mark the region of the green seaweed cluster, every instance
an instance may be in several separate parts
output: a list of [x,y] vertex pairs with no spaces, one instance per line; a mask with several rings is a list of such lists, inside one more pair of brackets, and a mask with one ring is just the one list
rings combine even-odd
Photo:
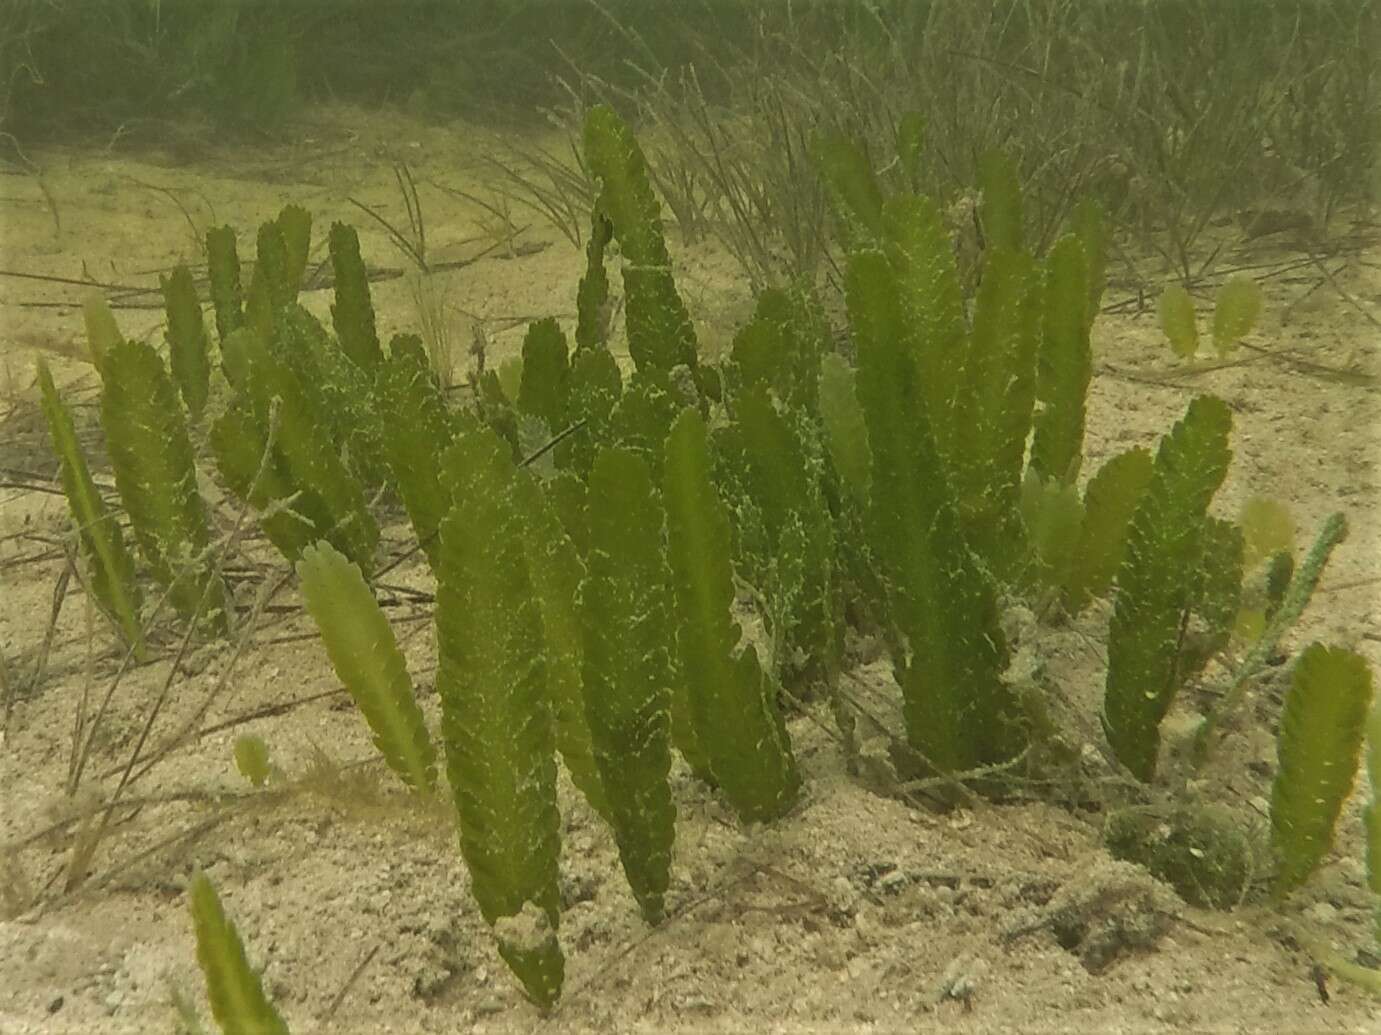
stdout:
[[[645,161],[633,134],[609,108],[594,108],[585,125],[586,159],[600,182],[573,346],[554,319],[530,325],[515,385],[485,371],[473,407],[452,408],[414,335],[380,345],[356,234],[340,223],[328,235],[336,298],[329,330],[297,302],[309,250],[311,217],[293,206],[259,229],[253,277],[243,289],[233,231],[213,229],[206,240],[219,365],[185,269],[165,280],[171,374],[153,347],[116,338],[100,349],[103,425],[138,557],[183,620],[223,635],[235,614],[199,494],[193,437],[207,441],[219,481],[257,514],[266,536],[297,569],[306,608],[391,769],[419,796],[450,792],[474,895],[504,958],[534,1003],[550,1008],[562,991],[556,759],[613,834],[632,896],[649,924],[667,916],[677,808],[669,779],[674,752],[748,824],[776,821],[797,805],[804,787],[783,714],[793,701],[823,693],[852,752],[853,713],[839,686],[850,627],[875,631],[885,642],[900,693],[904,733],[893,756],[900,775],[942,788],[942,802],[963,786],[1000,796],[1012,778],[1050,776],[1062,732],[1050,694],[1011,677],[1017,643],[1003,613],[1013,598],[1033,602],[1046,619],[1069,619],[1111,596],[1102,723],[1111,757],[1146,793],[1108,825],[1109,847],[1152,868],[1197,902],[1230,906],[1250,891],[1252,854],[1241,824],[1202,808],[1163,772],[1162,726],[1181,689],[1227,647],[1253,603],[1245,576],[1270,565],[1259,623],[1234,682],[1198,733],[1199,764],[1214,744],[1219,723],[1303,608],[1345,526],[1334,517],[1296,571],[1288,546],[1209,513],[1230,461],[1231,410],[1214,396],[1196,397],[1153,452],[1138,447],[1110,458],[1080,486],[1091,331],[1100,296],[1103,234],[1096,208],[1082,207],[1043,258],[1025,243],[1015,166],[998,152],[982,159],[978,291],[966,306],[958,262],[934,201],[883,189],[860,148],[844,136],[822,136],[814,146],[839,227],[853,361],[836,347],[818,301],[806,287],[766,290],[722,363],[706,363],[673,274]],[[1282,720],[1270,839],[1276,893],[1296,888],[1323,859],[1357,768],[1372,687],[1365,665],[1351,652],[1315,645],[1298,660]],[[440,725],[435,748],[405,660],[370,586],[380,499],[401,503],[435,577]],[[45,404],[95,596],[132,652],[143,653],[150,621],[133,552],[96,489],[47,368],[39,368]],[[244,953],[204,881],[194,896],[208,974],[234,972]],[[633,369],[623,370],[605,340],[609,245],[617,242]],[[254,983],[212,997],[223,1008],[268,1017]],[[754,611],[764,632],[757,642],[743,628]]]

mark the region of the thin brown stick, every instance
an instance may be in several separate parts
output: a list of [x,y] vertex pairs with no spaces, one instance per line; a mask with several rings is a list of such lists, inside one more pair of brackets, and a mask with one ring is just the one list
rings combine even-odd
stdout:
[[329,1020],[336,1012],[353,986],[378,953],[382,947],[383,942],[376,942],[370,950],[350,974],[323,1014],[323,1020]]
[[[113,283],[97,281],[93,279],[79,279],[17,271],[0,269],[0,276],[44,282],[65,284],[85,287],[89,288],[93,287],[105,290],[129,292],[139,294],[148,293],[151,289]],[[70,307],[70,302],[64,304]]]
[[85,622],[85,663],[82,685],[74,720],[69,754],[67,778],[69,785],[76,767],[83,738],[92,685],[94,681],[94,661],[92,647],[94,638],[93,617],[92,613],[94,608],[92,597],[85,594],[84,618]]
[[75,558],[70,554],[66,554],[66,562],[54,586],[49,618],[32,675],[29,684],[30,692],[35,691],[41,684],[47,668],[61,611],[66,598],[71,579],[76,571]]
[[3,695],[3,717],[0,717],[0,744],[7,734],[16,694],[16,687],[14,682],[11,678],[7,660],[3,650],[0,650],[0,691]]

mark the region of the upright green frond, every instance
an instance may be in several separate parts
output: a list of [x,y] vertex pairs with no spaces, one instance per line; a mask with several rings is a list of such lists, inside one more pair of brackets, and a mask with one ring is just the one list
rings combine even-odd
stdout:
[[902,113],[897,123],[897,154],[907,181],[907,188],[918,191],[921,178],[927,122],[923,114],[915,110]]
[[850,258],[845,294],[859,352],[858,394],[867,425],[872,464],[868,535],[885,577],[894,643],[908,643],[910,652],[893,658],[903,697],[908,739],[934,769],[948,773],[1011,759],[1022,749],[1026,735],[1017,723],[1017,699],[1000,677],[1007,664],[1007,646],[998,622],[996,590],[970,552],[950,494],[949,483],[930,432],[919,361],[907,332],[903,297],[884,256],[863,252]]
[[1022,487],[1022,517],[1035,563],[1035,578],[1044,587],[1058,589],[1066,584],[1074,568],[1084,513],[1083,505],[1074,486],[1056,479],[1044,479],[1032,468],[1028,468]]
[[[325,505],[313,491],[297,488],[280,454],[276,449],[270,454],[266,466],[262,462],[268,445],[267,430],[245,406],[237,403],[228,408],[212,425],[208,437],[217,468],[230,491],[259,510],[261,526],[271,543],[288,559],[295,561],[304,549],[319,537],[319,530],[330,527],[331,519]],[[290,506],[287,501],[296,494]]]
[[[1282,637],[1297,622],[1313,595],[1334,549],[1346,538],[1348,531],[1347,519],[1340,511],[1327,518],[1299,567],[1291,572],[1288,585],[1282,590],[1278,584],[1271,590],[1278,601],[1263,629],[1237,666],[1232,681],[1219,704],[1201,725],[1195,739],[1194,756],[1197,764],[1202,765],[1215,741],[1218,727],[1224,717],[1238,706],[1248,687],[1277,651]],[[1272,573],[1282,579],[1286,573],[1282,570]]]
[[262,737],[255,734],[242,734],[237,736],[232,749],[232,755],[238,772],[255,788],[261,788],[274,775],[276,767],[271,764],[268,745]]
[[835,565],[837,551],[834,526],[822,489],[824,462],[815,424],[799,411],[777,409],[761,385],[736,400],[734,422],[718,433],[722,485],[737,513],[737,556],[743,577],[759,588],[768,609],[765,618],[773,640],[773,656],[765,660],[773,676],[787,681],[823,677],[828,681],[838,671],[843,645],[843,626]]
[[277,448],[279,470],[295,490],[308,490],[320,503],[324,512],[312,513],[302,508],[295,508],[314,521],[314,539],[325,538],[362,567],[368,567],[379,538],[378,526],[367,505],[363,487],[341,459],[330,433],[332,422],[322,402],[318,385],[310,385],[256,334],[243,338],[248,358],[248,392],[252,414],[261,427],[266,426],[272,400],[278,397],[280,427]]
[[564,429],[568,419],[570,384],[570,364],[565,336],[553,317],[531,323],[522,346],[522,375],[516,401],[519,411],[544,421],[549,432],[554,434]]
[[93,293],[83,304],[84,327],[87,338],[87,349],[88,357],[99,375],[102,368],[106,352],[124,339],[108,303],[98,294]]
[[586,482],[578,475],[572,472],[559,472],[546,481],[545,485],[551,506],[559,519],[563,531],[569,538],[582,561],[589,553],[589,530]]
[[577,352],[605,345],[608,329],[609,283],[604,264],[605,249],[613,236],[613,223],[597,207],[593,210],[591,233],[586,246],[587,268],[577,287],[577,322],[575,338]]
[[[256,263],[250,289],[250,305],[266,306],[270,319],[276,310],[295,301],[299,284],[292,276],[294,266],[283,230],[277,222],[271,221],[261,225],[257,233]],[[259,299],[254,298],[259,292]]]
[[524,361],[521,355],[508,357],[498,364],[495,372],[505,397],[510,407],[516,406],[521,384]]
[[796,293],[774,288],[765,290],[759,295],[752,320],[737,333],[733,342],[731,357],[734,391],[745,394],[758,387],[770,390],[780,402],[789,407],[815,413],[821,357],[826,351],[828,328],[813,299],[803,292]]
[[453,438],[453,428],[440,387],[430,366],[422,340],[414,335],[398,335],[392,340],[388,358],[378,371],[375,392],[377,407],[388,429],[382,442],[391,482],[401,498],[419,542],[433,564],[439,547],[436,538],[440,523],[450,508],[450,495],[440,480],[440,457]]
[[629,449],[605,448],[597,455],[590,477],[588,574],[581,589],[585,698],[595,757],[609,805],[622,866],[645,919],[655,925],[665,916],[665,895],[669,886],[675,815],[668,779],[671,762],[670,713],[674,637],[668,569],[663,545],[664,517],[646,460]]
[[489,367],[479,376],[475,389],[475,413],[483,424],[493,429],[511,448],[515,461],[522,458],[519,424],[519,416],[515,410],[501,378],[499,370]]
[[206,981],[208,999],[217,1022],[225,1035],[289,1035],[287,1026],[265,994],[260,976],[249,964],[241,938],[233,922],[226,915],[214,887],[204,874],[197,873],[187,889],[197,944],[197,958]]
[[1186,359],[1192,358],[1198,350],[1199,339],[1193,299],[1181,284],[1170,284],[1163,290],[1158,305],[1158,316],[1161,328],[1176,355]]
[[244,324],[220,340],[221,370],[228,384],[241,396],[248,392],[248,381],[251,357],[259,346],[253,343],[251,339],[264,337],[256,327]]
[[194,421],[199,420],[208,398],[210,367],[207,336],[202,313],[191,273],[186,267],[179,265],[170,277],[160,278],[168,322],[167,338],[172,372],[188,411]]
[[40,357],[36,366],[42,396],[41,404],[60,465],[62,483],[89,567],[90,586],[98,605],[108,614],[127,644],[133,648],[136,659],[144,660],[145,644],[139,613],[141,603],[132,556],[127,549],[121,529],[97,490],[79,443],[71,415],[58,393],[46,362]]
[[284,243],[286,263],[285,268],[285,283],[291,294],[291,300],[295,300],[300,290],[310,250],[310,241],[312,218],[309,212],[301,206],[290,204],[281,210],[275,221]]
[[856,141],[840,133],[825,133],[814,142],[814,154],[830,197],[845,246],[850,249],[865,247],[880,241],[883,235],[883,197],[867,155]]
[[222,342],[233,332],[242,326],[244,321],[240,266],[234,230],[228,226],[209,229],[206,233],[206,249],[211,298],[214,309],[218,340]]
[[1021,252],[988,250],[983,278],[975,303],[973,327],[957,401],[954,447],[947,457],[956,503],[972,547],[1002,581],[1015,581],[1025,554],[1019,510],[1022,470],[1034,409],[1040,305],[1039,281],[1032,260]]
[[654,368],[633,373],[609,419],[609,430],[612,443],[638,452],[649,465],[655,483],[660,483],[665,441],[674,420],[684,406],[692,401],[683,393],[684,382],[677,383],[667,372]]
[[1065,608],[1070,614],[1078,614],[1095,598],[1107,594],[1123,560],[1128,526],[1145,489],[1150,482],[1154,467],[1150,451],[1135,447],[1108,460],[1089,481],[1084,495],[1084,516],[1064,592]]
[[1081,242],[1087,266],[1088,297],[1086,311],[1090,326],[1099,312],[1106,283],[1107,246],[1110,230],[1106,216],[1099,202],[1091,198],[1085,198],[1076,204],[1070,215],[1070,230]]
[[1238,342],[1253,329],[1260,315],[1263,300],[1260,285],[1248,276],[1239,274],[1229,278],[1219,290],[1215,307],[1212,333],[1215,349],[1220,356],[1225,356]]
[[332,322],[341,349],[357,366],[366,371],[375,371],[383,359],[377,332],[366,267],[361,257],[358,236],[354,228],[337,221],[330,229],[328,243],[334,276],[334,301],[331,307]]
[[273,337],[276,308],[277,304],[274,299],[267,276],[260,272],[261,268],[256,261],[245,297],[244,324],[266,339]]
[[374,743],[388,764],[408,786],[417,792],[431,792],[435,785],[435,756],[404,658],[388,622],[357,566],[324,540],[305,549],[296,566],[305,606],[318,627],[334,669],[372,729]]
[[1154,778],[1160,742],[1159,727],[1179,688],[1181,673],[1179,658],[1181,629],[1187,613],[1195,601],[1195,573],[1202,568],[1207,507],[1225,476],[1231,455],[1228,445],[1232,414],[1224,402],[1210,395],[1193,399],[1186,414],[1160,443],[1149,485],[1141,497],[1128,531],[1125,557],[1117,575],[1118,594],[1110,626],[1103,726],[1117,758],[1139,779],[1148,783]]
[[1231,523],[1211,516],[1205,520],[1203,532],[1202,565],[1197,575],[1191,610],[1200,620],[1198,627],[1184,637],[1180,669],[1181,682],[1189,680],[1202,670],[1209,660],[1227,646],[1241,606],[1243,577],[1243,538],[1239,529]]
[[[1365,857],[1367,872],[1367,884],[1374,897],[1381,898],[1381,703],[1373,705],[1367,724],[1366,768],[1368,775],[1369,798],[1363,814],[1365,838]],[[1381,943],[1381,902],[1378,902],[1376,938]]]
[[696,337],[690,316],[676,288],[671,271],[671,260],[664,241],[659,204],[652,188],[644,156],[629,127],[609,108],[600,104],[588,112],[584,128],[584,152],[591,171],[601,188],[597,208],[608,216],[624,256],[623,274],[629,354],[640,371],[650,368],[667,371],[681,364],[695,369],[698,361]]
[[198,491],[192,447],[176,392],[156,351],[148,344],[128,340],[111,349],[105,358],[101,413],[116,484],[141,551],[157,581],[169,590],[169,598],[178,612],[189,620],[199,613],[211,628],[223,633],[228,627],[229,596],[211,557],[209,533],[204,503]]
[[829,353],[822,357],[819,390],[819,410],[832,463],[845,487],[861,503],[865,503],[869,496],[871,458],[868,445],[867,429],[855,387],[855,372],[839,353]]
[[1245,547],[1243,561],[1244,567],[1251,568],[1283,552],[1292,556],[1295,550],[1296,526],[1288,507],[1276,500],[1262,496],[1254,496],[1243,503],[1239,516]]
[[667,443],[663,491],[667,510],[668,548],[675,602],[680,667],[699,744],[706,755],[711,774],[741,818],[747,822],[778,818],[794,801],[801,783],[775,700],[775,687],[759,665],[753,646],[746,646],[735,660],[741,632],[731,618],[734,597],[728,513],[712,482],[706,424],[696,409],[685,409],[674,425]]
[[1277,744],[1279,764],[1271,798],[1271,832],[1278,863],[1273,885],[1276,895],[1284,895],[1303,884],[1332,847],[1335,826],[1354,783],[1372,699],[1372,675],[1365,659],[1354,652],[1314,643],[1303,652],[1296,663],[1282,713]]
[[887,259],[895,276],[902,307],[902,321],[898,329],[907,336],[909,349],[921,371],[920,388],[925,394],[932,435],[942,458],[948,459],[959,450],[964,436],[958,410],[968,349],[965,337],[964,301],[957,273],[954,252],[936,205],[926,197],[899,196],[888,200],[884,208]]
[[325,420],[323,430],[351,471],[370,491],[378,488],[386,478],[383,440],[386,434],[385,421],[377,409],[373,395],[379,365],[364,368],[349,358],[320,321],[301,305],[294,303],[279,310],[274,327],[272,353],[290,368]]
[[1284,604],[1284,598],[1293,580],[1295,565],[1293,553],[1281,550],[1273,555],[1267,565],[1265,585],[1266,606],[1263,616],[1265,620],[1270,621]]
[[488,429],[459,436],[443,457],[443,478],[456,501],[441,526],[436,622],[439,662],[436,687],[441,701],[447,767],[459,820],[460,847],[482,915],[495,930],[499,951],[535,1003],[547,1008],[559,997],[565,962],[556,935],[559,917],[558,861],[560,824],[556,796],[555,740],[544,653],[541,614],[529,577],[523,514],[515,492],[516,471],[507,446]]
[[979,217],[984,237],[985,250],[990,253],[999,251],[1018,252],[1023,249],[1023,210],[1019,175],[1016,162],[1004,152],[993,150],[980,156],[977,167],[978,186],[981,193]]
[[1089,267],[1080,238],[1070,235],[1058,240],[1046,260],[1043,297],[1042,333],[1037,364],[1036,396],[1042,406],[1035,418],[1029,466],[1044,478],[1056,478],[1071,484],[1076,481],[1082,462],[1086,396],[1092,369],[1089,332],[1092,321],[1087,311],[1089,295]]
[[[596,812],[607,819],[611,816],[594,758],[583,687],[583,630],[578,598],[585,571],[584,563],[564,525],[554,500],[533,477],[516,480],[516,500],[522,511],[529,579],[541,613],[547,690],[553,712],[556,742],[572,780]],[[567,488],[580,482],[569,475],[559,476],[546,485],[549,493],[553,484]]]
[[616,361],[607,349],[585,349],[577,352],[571,366],[568,399],[568,419],[572,424],[581,423],[581,429],[557,446],[556,461],[558,466],[572,470],[583,479],[588,478],[598,448],[613,442],[612,419],[623,393],[622,375]]

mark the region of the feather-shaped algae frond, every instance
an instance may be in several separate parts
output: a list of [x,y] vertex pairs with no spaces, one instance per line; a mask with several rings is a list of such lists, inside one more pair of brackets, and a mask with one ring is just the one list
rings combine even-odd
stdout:
[[1000,150],[991,150],[979,156],[977,164],[977,176],[980,193],[979,218],[988,255],[1003,251],[1016,252],[1022,250],[1023,234],[1023,206],[1018,166],[1011,156]]
[[141,603],[133,560],[113,513],[107,508],[95,485],[79,443],[71,415],[58,393],[46,362],[40,357],[37,367],[42,407],[59,460],[64,491],[89,565],[91,589],[99,606],[108,614],[137,659],[142,660],[145,654],[145,641],[139,613]]
[[185,619],[204,615],[211,627],[222,632],[228,627],[227,614],[229,597],[212,560],[205,506],[198,490],[192,447],[175,389],[157,352],[147,343],[125,340],[109,350],[105,358],[101,413],[116,483],[141,552],[158,582],[168,589],[170,602]]
[[770,391],[784,406],[812,413],[817,411],[821,358],[828,346],[828,328],[814,298],[806,292],[769,288],[759,295],[752,319],[734,336],[730,367],[734,394],[743,394],[759,386]]
[[901,195],[888,200],[884,207],[885,253],[899,294],[901,317],[896,330],[905,336],[896,344],[920,370],[920,391],[925,393],[930,430],[942,460],[952,467],[956,453],[968,447],[968,425],[961,423],[958,407],[961,400],[965,369],[970,353],[966,340],[965,307],[953,247],[937,205],[930,198]]
[[775,819],[793,804],[801,782],[775,699],[775,688],[760,666],[751,645],[734,658],[741,632],[730,616],[734,599],[728,513],[712,482],[709,448],[704,420],[695,409],[686,409],[677,420],[667,441],[663,491],[667,510],[668,549],[675,600],[680,667],[699,746],[707,757],[710,771],[739,816],[747,822]]
[[1271,835],[1278,862],[1273,891],[1282,896],[1303,884],[1332,847],[1335,827],[1344,803],[1353,788],[1372,698],[1372,675],[1365,659],[1349,651],[1314,643],[1303,652],[1296,663],[1284,703],[1277,744],[1279,764],[1271,798]]
[[649,178],[646,160],[628,125],[610,108],[599,104],[588,111],[584,127],[584,152],[592,174],[601,185],[597,206],[607,216],[624,255],[623,276],[629,354],[640,371],[651,367],[664,371],[683,364],[694,369],[697,363],[697,341],[689,313],[676,288],[662,230],[660,207]]
[[[522,509],[527,563],[531,585],[541,613],[547,688],[555,722],[556,742],[574,783],[601,817],[609,818],[609,808],[594,759],[583,688],[583,639],[578,596],[585,573],[584,563],[558,512],[559,491],[570,491],[571,483],[580,484],[572,475],[561,475],[547,484],[547,492],[534,478],[518,478],[515,488],[517,502]],[[562,487],[556,494],[549,489],[552,484]]]
[[1009,650],[998,622],[996,587],[968,550],[947,477],[934,441],[923,396],[924,371],[908,331],[902,291],[884,256],[865,252],[851,257],[846,278],[846,300],[859,351],[858,397],[864,413],[872,463],[867,535],[886,582],[893,643],[908,642],[910,651],[894,656],[909,742],[939,772],[956,772],[1010,760],[1022,750],[1027,734],[1019,727],[1016,695],[1001,681]]
[[430,367],[421,337],[400,334],[393,339],[389,355],[377,372],[374,391],[376,405],[389,430],[382,438],[383,455],[390,472],[390,481],[401,498],[418,539],[429,560],[435,564],[438,529],[450,506],[450,495],[441,482],[440,456],[453,439],[453,428],[440,385]]
[[541,612],[528,575],[523,511],[515,492],[516,481],[528,475],[514,468],[509,449],[490,429],[461,434],[443,456],[443,475],[455,502],[441,525],[436,620],[439,665],[436,684],[442,707],[442,726],[448,775],[459,820],[460,847],[481,912],[498,937],[499,952],[535,1002],[548,1007],[560,995],[565,963],[556,935],[559,918],[559,820],[556,797],[555,734],[545,666]]
[[208,340],[202,312],[191,273],[186,266],[179,265],[171,275],[160,280],[168,323],[167,338],[172,372],[188,411],[194,421],[199,420],[208,400],[210,368],[208,353]]
[[93,293],[83,304],[83,315],[88,347],[88,358],[100,374],[106,351],[124,339],[120,331],[109,305],[103,297],[97,293]]
[[284,243],[286,264],[285,269],[285,285],[290,294],[289,301],[294,300],[300,291],[309,255],[312,220],[310,212],[301,206],[289,204],[281,210],[275,221]]
[[554,434],[562,430],[568,422],[570,366],[566,339],[555,319],[547,318],[530,324],[522,346],[522,372],[516,403],[519,412],[544,420],[550,433]]
[[1030,467],[1045,478],[1054,478],[1072,484],[1077,478],[1082,461],[1086,397],[1092,366],[1090,345],[1089,286],[1089,264],[1079,237],[1070,234],[1056,243],[1046,261],[1043,297],[1042,333],[1037,365],[1036,397],[1042,405],[1034,420]]
[[282,227],[275,221],[268,221],[260,225],[256,239],[256,260],[248,294],[247,305],[251,315],[251,322],[262,332],[267,330],[274,320],[277,310],[295,301],[298,293],[298,285],[291,280],[291,259]]
[[1064,587],[1064,606],[1069,613],[1077,614],[1095,598],[1104,594],[1110,589],[1125,552],[1127,530],[1141,496],[1151,479],[1154,467],[1152,455],[1146,449],[1134,448],[1109,459],[1089,481],[1083,498],[1083,516],[1078,539]]
[[1160,742],[1159,727],[1180,687],[1180,633],[1188,611],[1196,601],[1197,573],[1202,567],[1208,506],[1226,474],[1231,454],[1228,444],[1232,415],[1224,402],[1209,395],[1192,400],[1185,416],[1160,443],[1149,486],[1142,495],[1128,530],[1125,556],[1117,575],[1118,593],[1110,626],[1103,726],[1116,756],[1138,779],[1149,782],[1155,775]]
[[857,397],[855,373],[843,356],[832,352],[822,356],[818,394],[820,418],[825,432],[825,439],[834,469],[847,491],[860,503],[865,503],[870,493],[870,458],[866,424]]
[[654,367],[634,372],[610,417],[609,429],[614,444],[637,452],[650,467],[655,485],[660,483],[664,444],[673,421],[688,401],[680,391],[677,380],[666,371]]
[[622,374],[612,354],[605,348],[589,348],[577,352],[571,365],[567,412],[570,423],[582,423],[581,433],[568,438],[557,446],[556,465],[575,472],[582,480],[587,479],[598,447],[611,443],[613,437],[612,420],[623,394]]
[[232,333],[243,325],[244,320],[240,265],[235,234],[230,226],[208,229],[205,242],[211,298],[214,311],[218,338],[222,343]]
[[1239,274],[1229,278],[1219,290],[1215,306],[1212,333],[1215,349],[1220,356],[1225,356],[1256,324],[1262,308],[1262,293],[1259,284],[1248,276]]
[[1084,198],[1075,205],[1069,218],[1070,230],[1081,241],[1087,266],[1087,279],[1088,295],[1086,311],[1090,325],[1098,314],[1106,284],[1106,257],[1109,234],[1108,220],[1100,203],[1092,198]]
[[193,877],[189,889],[189,899],[197,945],[197,958],[206,981],[208,998],[214,1017],[225,1035],[288,1035],[288,1027],[266,995],[260,976],[250,967],[243,943],[233,921],[228,918],[209,878],[200,873]]
[[1171,284],[1164,289],[1158,303],[1158,316],[1161,328],[1176,355],[1186,359],[1192,358],[1198,350],[1199,338],[1194,303],[1187,290],[1181,284]]
[[[1008,249],[990,249],[986,255],[982,281],[974,305],[973,325],[965,357],[955,416],[957,431],[947,461],[955,502],[972,549],[987,562],[998,578],[1013,582],[1025,555],[1019,509],[1022,470],[1034,409],[1041,291],[1034,264],[1028,255]],[[913,347],[920,348],[924,338],[916,335]]]
[[734,401],[734,422],[718,434],[724,487],[731,488],[731,505],[739,509],[738,556],[743,576],[759,588],[766,601],[774,655],[767,663],[775,679],[830,678],[837,672],[843,646],[835,530],[822,489],[823,458],[815,423],[799,410],[777,410],[763,385],[758,385]]
[[580,591],[584,634],[584,686],[595,757],[610,806],[622,867],[645,919],[654,925],[664,917],[674,837],[675,810],[668,780],[671,762],[670,728],[673,633],[670,616],[669,574],[664,548],[664,517],[646,461],[632,450],[608,446],[597,455],[590,479],[588,574]]
[[333,268],[335,300],[331,307],[333,325],[342,350],[362,369],[372,371],[382,362],[383,356],[379,342],[366,268],[361,257],[357,232],[347,224],[337,222],[332,225],[329,235],[329,250]]
[[295,561],[304,549],[319,537],[318,529],[329,528],[331,519],[324,504],[312,491],[296,488],[276,449],[270,450],[267,431],[243,405],[236,403],[228,408],[211,426],[208,438],[220,475],[232,492],[261,511],[260,524],[271,543],[288,559]]
[[362,566],[368,566],[379,537],[378,525],[367,507],[364,488],[340,456],[330,432],[331,422],[319,385],[309,384],[301,371],[269,345],[260,334],[244,335],[247,392],[253,417],[264,427],[274,397],[281,400],[279,433],[276,448],[276,468],[294,490],[306,490],[317,503],[314,509],[296,508],[314,522],[316,538],[327,538],[340,550]]
[[1288,585],[1282,591],[1278,586],[1279,601],[1264,629],[1238,664],[1218,706],[1209,713],[1195,737],[1194,754],[1196,765],[1202,766],[1213,748],[1221,722],[1239,706],[1248,688],[1276,652],[1282,637],[1298,620],[1312,597],[1333,550],[1347,537],[1348,523],[1340,511],[1327,518],[1303,561],[1290,577]]
[[587,268],[578,285],[577,292],[577,320],[575,339],[577,352],[605,345],[608,333],[609,282],[604,263],[605,250],[613,235],[613,223],[597,207],[593,210],[591,233],[586,246]]
[[435,755],[402,653],[388,622],[358,567],[325,541],[306,548],[297,564],[304,601],[319,629],[336,672],[359,707],[374,735],[374,742],[391,768],[415,791],[430,792],[435,786]]
[[813,143],[814,158],[825,184],[836,224],[847,248],[851,249],[868,246],[881,239],[883,199],[882,192],[867,156],[857,141],[838,131],[821,135]]

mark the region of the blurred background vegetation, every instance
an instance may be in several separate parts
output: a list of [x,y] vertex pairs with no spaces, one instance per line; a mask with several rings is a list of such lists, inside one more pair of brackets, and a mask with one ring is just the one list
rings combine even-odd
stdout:
[[[431,0],[0,0],[0,135],[10,143],[132,140],[191,115],[212,120],[225,133],[281,133],[307,105],[333,101],[397,107],[436,118],[459,117],[497,127],[577,126],[588,103],[614,102],[645,131],[659,190],[683,236],[713,235],[730,248],[757,285],[818,273],[824,255],[825,202],[810,160],[810,142],[823,130],[841,130],[863,142],[874,162],[948,204],[961,200],[983,152],[1000,146],[1020,162],[1032,241],[1051,241],[1078,196],[1100,199],[1118,227],[1158,253],[1187,282],[1202,270],[1204,229],[1235,219],[1244,238],[1273,232],[1293,219],[1321,234],[1339,214],[1371,202],[1376,187],[1375,146],[1381,134],[1380,40],[1374,0]],[[516,194],[549,191],[566,175],[530,148],[505,158]],[[921,115],[925,140],[915,163],[896,160],[908,112]]]
[[680,63],[719,32],[742,34],[759,5],[730,0],[686,4],[679,0],[609,0],[598,7],[583,0],[1,0],[0,5],[0,66],[4,87],[0,109],[6,130],[17,135],[62,134],[112,128],[129,119],[166,118],[190,112],[206,113],[227,124],[271,130],[304,103],[331,99],[372,104],[419,102],[436,113],[500,121],[527,118],[543,104],[559,98],[553,75],[569,71],[568,61],[616,78],[626,50],[619,27],[639,31],[668,63]]

